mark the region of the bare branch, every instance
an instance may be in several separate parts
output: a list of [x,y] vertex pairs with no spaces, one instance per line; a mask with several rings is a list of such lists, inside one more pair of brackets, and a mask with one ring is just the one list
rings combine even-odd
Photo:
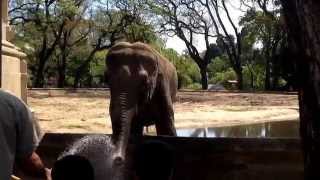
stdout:
[[225,13],[226,11],[227,17],[228,19],[233,28],[236,35],[238,35],[238,33],[239,35],[238,30],[230,16],[229,12],[227,8],[224,0],[222,2],[222,3]]
[[32,5],[36,5],[36,3],[28,2],[30,3],[24,3],[14,8],[9,10],[8,13],[9,14],[11,14],[19,10],[25,10],[24,7],[27,6]]

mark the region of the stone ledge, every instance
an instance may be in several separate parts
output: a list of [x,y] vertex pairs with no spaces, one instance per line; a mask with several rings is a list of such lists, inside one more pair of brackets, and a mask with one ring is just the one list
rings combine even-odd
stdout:
[[22,59],[26,57],[26,54],[22,52],[21,51],[20,49],[11,43],[5,40],[2,40],[2,55],[4,55],[16,57]]

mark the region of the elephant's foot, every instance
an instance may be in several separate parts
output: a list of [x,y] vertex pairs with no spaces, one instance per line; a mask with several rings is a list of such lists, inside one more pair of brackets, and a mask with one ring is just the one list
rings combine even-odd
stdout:
[[175,136],[177,136],[176,130],[174,126],[173,119],[174,118],[168,117],[170,118],[164,117],[161,122],[157,122],[156,125],[156,131],[158,135]]

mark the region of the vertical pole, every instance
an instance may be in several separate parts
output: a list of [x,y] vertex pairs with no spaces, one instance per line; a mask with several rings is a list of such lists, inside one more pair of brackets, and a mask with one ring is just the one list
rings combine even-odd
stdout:
[[2,8],[3,5],[2,0],[1,0],[0,7],[0,17],[1,21],[0,26],[1,31],[0,34],[0,89],[2,86],[2,32],[3,28],[2,25],[3,24],[2,21],[3,21],[2,17],[3,19],[2,14],[2,10],[3,6]]

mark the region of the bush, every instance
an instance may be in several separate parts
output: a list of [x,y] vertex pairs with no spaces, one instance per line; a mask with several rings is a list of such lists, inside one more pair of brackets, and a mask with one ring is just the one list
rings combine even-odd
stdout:
[[199,83],[192,83],[194,84],[190,84],[185,88],[189,89],[198,90],[202,89],[202,85]]
[[[243,68],[243,85],[245,89],[257,89],[261,90],[264,89],[264,84],[265,76],[264,67],[263,67],[260,65],[254,65],[253,67],[249,67],[247,66]],[[253,74],[253,84],[252,84],[251,80],[252,81],[251,77]]]
[[228,71],[227,70],[231,67],[228,62],[228,59],[225,58],[227,57],[222,56],[220,57],[216,57],[208,66],[208,78],[210,79],[215,76],[216,73]]
[[230,80],[235,80],[236,78],[236,74],[233,70],[232,68],[228,68],[227,70],[223,72],[219,72],[215,73],[215,76],[210,79],[209,78],[209,83],[212,84],[220,84],[224,86],[225,88],[230,89],[232,88],[230,83],[227,82]]
[[182,73],[178,73],[178,86],[179,88],[186,87],[194,82],[193,81],[187,74]]
[[192,59],[189,56],[183,55],[178,54],[175,50],[171,49],[159,48],[158,46],[158,51],[165,57],[170,61],[173,63],[176,68],[178,76],[179,86],[181,88],[186,88],[190,86],[192,87],[195,86],[191,84],[195,83],[199,83],[201,78],[199,69]]

